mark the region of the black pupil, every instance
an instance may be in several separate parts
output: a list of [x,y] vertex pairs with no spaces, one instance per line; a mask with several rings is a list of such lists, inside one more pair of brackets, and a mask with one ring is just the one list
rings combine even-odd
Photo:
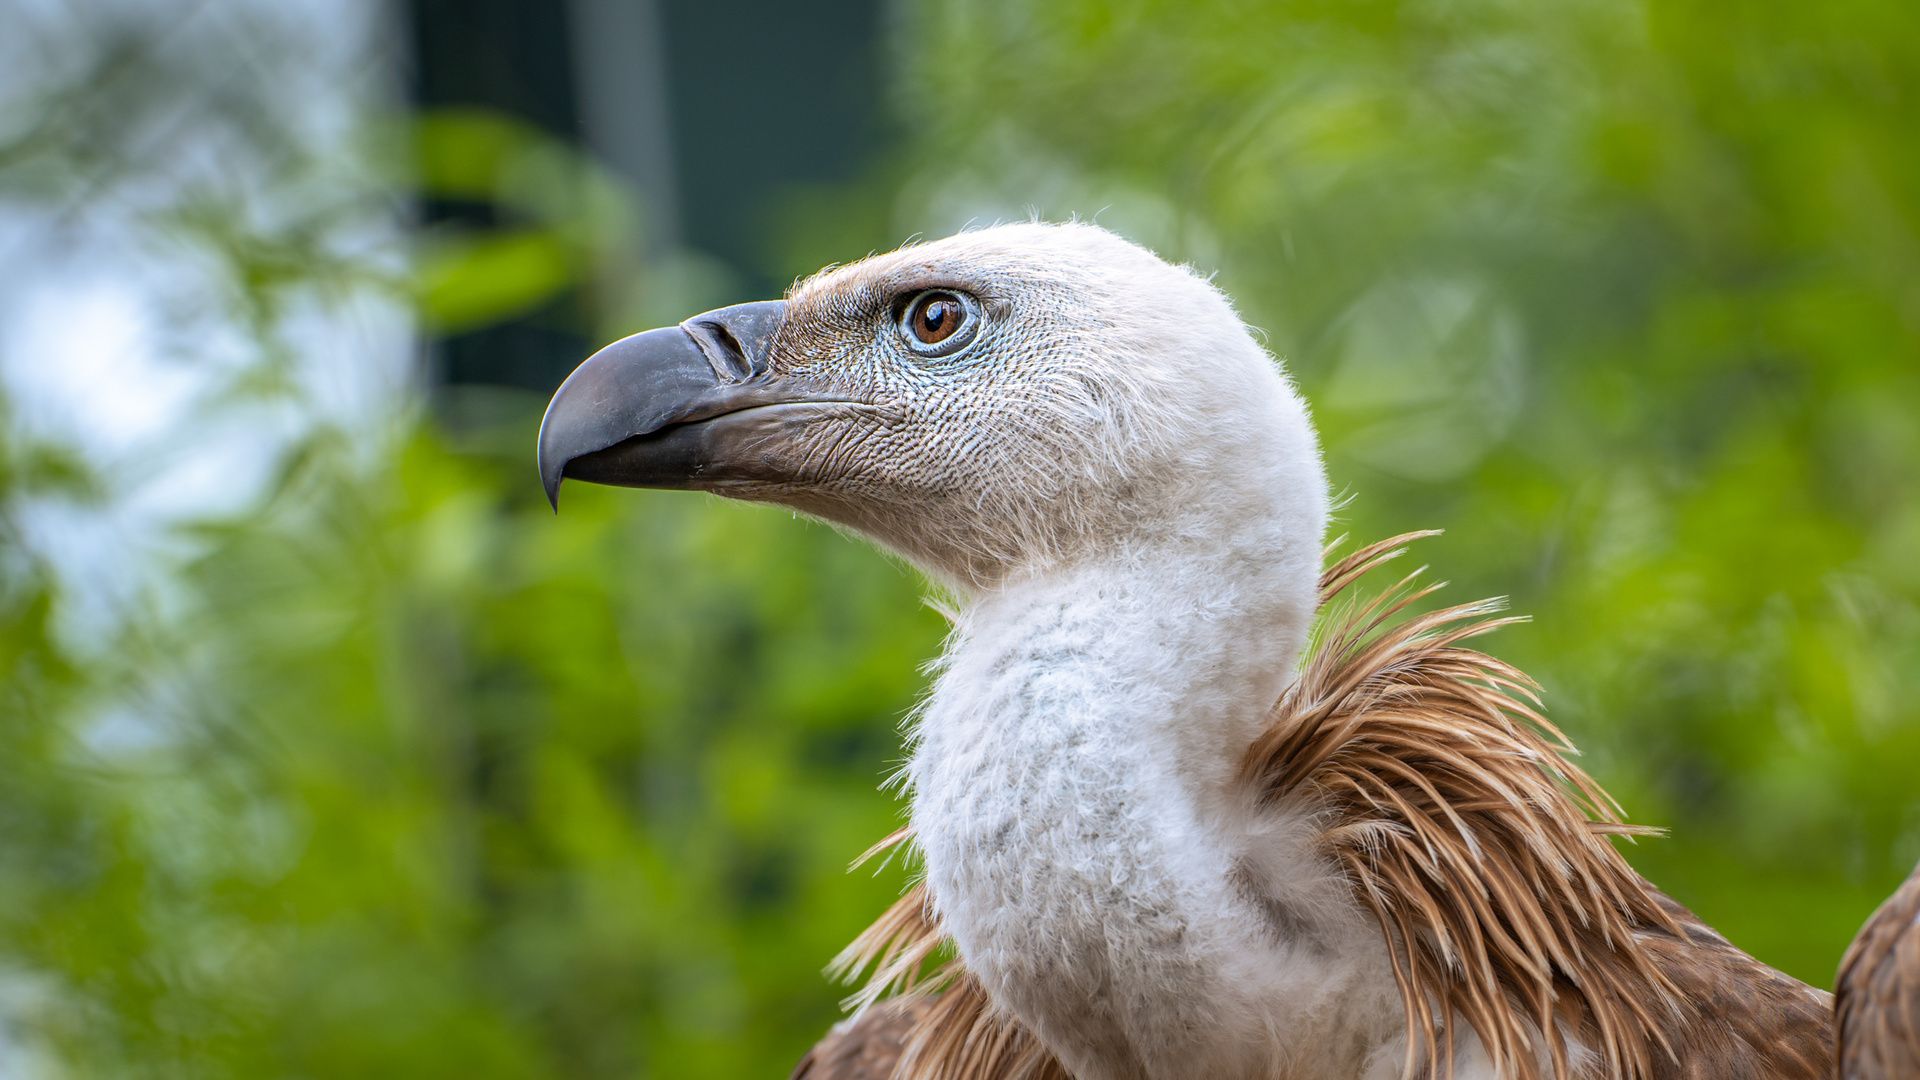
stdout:
[[945,329],[953,314],[951,302],[943,300],[933,300],[926,305],[923,314],[923,325],[930,334],[939,335]]

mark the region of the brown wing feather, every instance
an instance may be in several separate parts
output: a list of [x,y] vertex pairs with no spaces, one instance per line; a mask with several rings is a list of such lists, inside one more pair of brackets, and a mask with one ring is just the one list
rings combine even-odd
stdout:
[[1841,961],[1836,983],[1838,1048],[1836,1076],[1840,1080],[1910,1080],[1920,1076],[1920,866],[1913,874],[1867,921]]
[[789,1080],[889,1080],[905,1048],[910,1031],[932,1005],[932,998],[909,996],[887,1001],[837,1025],[800,1060]]
[[1677,1049],[1676,1057],[1655,1059],[1649,1080],[1733,1080],[1737,1078],[1765,1078],[1781,1080],[1828,1080],[1833,1060],[1833,1009],[1831,996],[1775,970],[1742,952],[1683,906],[1647,886],[1682,931],[1678,937],[1655,929],[1642,932],[1639,943],[1676,988],[1678,1011],[1665,1018],[1667,1040]]
[[[1575,1074],[1569,1039],[1597,1053],[1600,1073],[1630,1080],[1810,1080],[1831,1071],[1831,1014],[1824,996],[1741,953],[1633,872],[1607,837],[1650,832],[1621,822],[1617,805],[1567,757],[1576,751],[1539,713],[1526,675],[1461,643],[1508,622],[1493,603],[1469,604],[1403,619],[1405,610],[1434,591],[1414,585],[1416,573],[1369,602],[1324,621],[1315,646],[1246,758],[1244,778],[1269,804],[1308,804],[1327,820],[1323,845],[1383,927],[1408,1015],[1410,1057],[1448,1063],[1456,1020],[1471,1027],[1507,1075],[1536,1080],[1544,1070],[1561,1080]],[[903,1041],[891,1042],[895,1080],[1065,1080],[1065,1072],[1037,1040],[994,1006],[949,949],[918,885],[842,953],[833,967],[842,977],[869,970],[867,985],[848,1002],[865,1010],[846,1035],[871,1022],[891,1040],[893,1009],[908,1009],[913,1020]],[[1413,533],[1361,549],[1331,566],[1322,577],[1323,605],[1366,573],[1402,554]],[[868,854],[911,840],[902,829]],[[945,950],[949,957],[929,974],[925,967]]]

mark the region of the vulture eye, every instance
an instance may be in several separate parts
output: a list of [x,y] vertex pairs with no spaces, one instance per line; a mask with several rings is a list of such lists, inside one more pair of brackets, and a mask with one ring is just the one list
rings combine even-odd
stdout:
[[900,331],[906,346],[916,354],[929,357],[944,357],[964,349],[977,335],[981,320],[978,302],[966,294],[942,290],[931,290],[917,295],[907,305],[901,318]]

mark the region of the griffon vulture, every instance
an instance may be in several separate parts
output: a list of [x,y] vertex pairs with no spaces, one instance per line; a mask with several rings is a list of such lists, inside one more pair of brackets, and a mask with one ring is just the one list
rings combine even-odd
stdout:
[[[555,394],[540,431],[539,466],[551,499],[563,480],[702,491],[783,505],[861,532],[897,552],[961,598],[935,687],[911,727],[911,824],[886,842],[912,845],[925,877],[840,957],[843,972],[870,971],[857,1018],[839,1026],[799,1067],[810,1078],[1076,1077],[1080,1080],[1502,1078],[1820,1078],[1835,1071],[1832,999],[1748,957],[1630,869],[1608,837],[1632,832],[1535,707],[1526,676],[1465,644],[1501,622],[1490,603],[1406,614],[1430,590],[1407,578],[1370,601],[1326,602],[1402,549],[1401,538],[1361,549],[1322,571],[1328,488],[1305,403],[1208,279],[1089,225],[1022,224],[977,230],[821,272],[779,300],[726,308],[616,342],[586,361]],[[1860,1077],[1914,1076],[1912,896],[1881,941],[1869,941],[1849,970],[1906,1002],[1843,1013],[1845,1030],[1906,1042],[1861,1066]]]

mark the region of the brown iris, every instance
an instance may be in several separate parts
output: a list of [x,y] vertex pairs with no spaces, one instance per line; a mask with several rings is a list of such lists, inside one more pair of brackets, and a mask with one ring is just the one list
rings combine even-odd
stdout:
[[961,300],[952,293],[933,291],[924,294],[917,299],[909,311],[907,322],[912,335],[922,344],[931,346],[945,342],[957,331],[966,319],[966,310]]
[[968,293],[947,289],[932,289],[912,295],[899,312],[896,328],[900,340],[907,350],[918,357],[933,359],[953,356],[967,349],[981,333],[984,321],[980,303]]

